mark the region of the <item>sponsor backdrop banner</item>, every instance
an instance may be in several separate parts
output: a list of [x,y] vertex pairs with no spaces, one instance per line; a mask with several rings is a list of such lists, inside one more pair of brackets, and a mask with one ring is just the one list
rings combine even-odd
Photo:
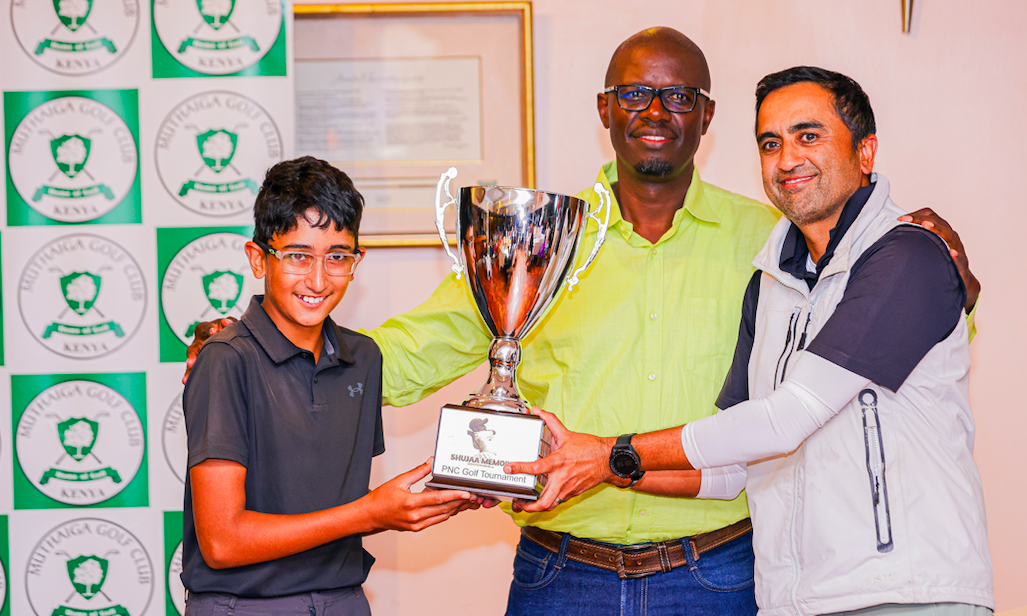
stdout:
[[182,498],[186,468],[186,441],[181,396],[186,348],[196,322],[240,314],[263,285],[251,275],[242,247],[252,234],[252,205],[267,167],[295,155],[291,1],[283,0],[0,0],[0,84],[3,128],[0,259],[0,616],[178,616],[185,610],[181,580]]

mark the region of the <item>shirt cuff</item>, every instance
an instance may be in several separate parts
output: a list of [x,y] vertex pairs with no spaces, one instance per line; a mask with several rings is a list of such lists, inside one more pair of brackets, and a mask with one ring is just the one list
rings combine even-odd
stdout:
[[245,467],[247,466],[248,461],[246,452],[241,451],[226,447],[212,447],[208,446],[189,455],[188,462],[188,469],[209,459],[221,459],[235,462]]
[[683,450],[689,462],[693,469],[700,469],[710,468],[710,465],[706,464],[698,450],[698,446],[694,431],[694,422],[689,422],[682,427],[681,434],[681,441]]

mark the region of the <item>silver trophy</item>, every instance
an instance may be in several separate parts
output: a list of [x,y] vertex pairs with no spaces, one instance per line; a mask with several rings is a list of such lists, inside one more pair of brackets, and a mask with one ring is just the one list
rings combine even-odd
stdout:
[[[458,279],[465,275],[480,314],[494,336],[489,349],[490,374],[486,382],[460,405],[445,405],[441,411],[431,487],[463,489],[495,497],[535,500],[543,487],[537,476],[504,474],[503,467],[507,462],[537,459],[548,450],[547,434],[543,421],[528,413],[529,405],[519,396],[515,377],[521,354],[521,341],[544,313],[565,283],[569,292],[579,281],[579,275],[592,264],[605,239],[612,204],[609,192],[598,182],[594,188],[601,201],[593,210],[586,200],[527,188],[475,186],[461,188],[459,203],[450,193],[450,183],[458,174],[454,167],[441,175],[436,190],[436,226]],[[573,268],[588,218],[596,221],[599,232],[584,265]],[[455,204],[459,258],[450,250],[443,223],[445,210]]]

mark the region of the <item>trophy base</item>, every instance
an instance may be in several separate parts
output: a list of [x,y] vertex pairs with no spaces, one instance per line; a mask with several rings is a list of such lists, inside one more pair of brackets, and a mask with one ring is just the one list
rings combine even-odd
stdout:
[[508,502],[514,499],[529,501],[538,500],[541,490],[530,490],[526,489],[522,491],[507,489],[505,487],[483,482],[466,481],[438,476],[434,476],[424,485],[430,488],[442,490],[459,490]]
[[530,501],[537,500],[543,488],[542,477],[528,474],[507,475],[502,468],[509,462],[536,460],[549,453],[549,432],[542,419],[536,416],[509,411],[447,404],[441,410],[431,479],[425,485],[430,488],[463,490],[476,494],[504,500],[520,499]]

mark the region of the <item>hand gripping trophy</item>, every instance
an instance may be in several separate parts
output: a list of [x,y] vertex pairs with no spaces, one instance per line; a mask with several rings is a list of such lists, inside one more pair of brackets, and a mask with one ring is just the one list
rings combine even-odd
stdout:
[[[609,222],[611,200],[609,192],[598,182],[594,189],[601,201],[593,210],[586,201],[573,197],[524,188],[473,186],[461,188],[459,201],[453,198],[449,185],[458,172],[452,167],[440,176],[436,192],[436,226],[458,279],[465,274],[478,310],[494,337],[489,349],[490,374],[486,382],[460,405],[445,405],[441,411],[430,487],[461,489],[501,499],[536,500],[543,487],[538,476],[504,474],[503,467],[507,462],[533,460],[548,453],[548,433],[542,420],[528,413],[529,405],[520,397],[516,384],[516,370],[520,362],[521,341],[545,312],[566,281],[568,292],[579,282],[578,276],[593,262],[604,241]],[[596,240],[584,264],[574,269],[578,250],[588,218],[598,225]],[[455,204],[459,258],[450,250],[443,222],[446,208]]]

